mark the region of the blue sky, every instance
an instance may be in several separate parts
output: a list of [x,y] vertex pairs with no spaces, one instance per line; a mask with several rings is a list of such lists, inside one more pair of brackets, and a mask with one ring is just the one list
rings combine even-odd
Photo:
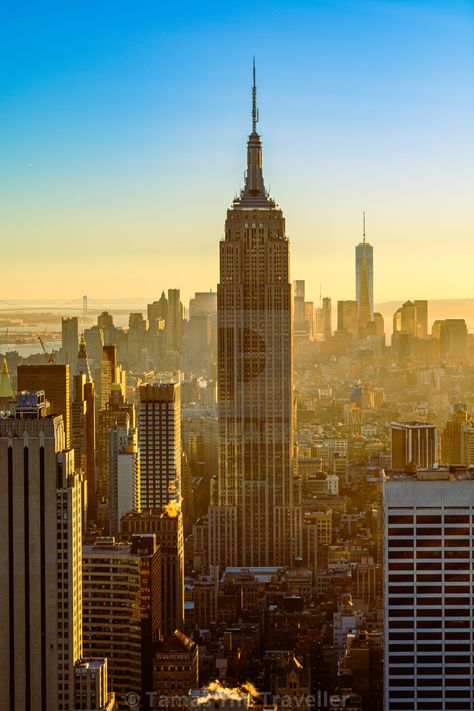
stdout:
[[[285,212],[292,249],[292,278],[306,278],[310,296],[316,298],[320,285],[335,300],[354,296],[354,244],[360,239],[362,210],[367,211],[367,233],[375,248],[376,299],[472,296],[472,265],[474,257],[474,4],[470,2],[173,2],[85,1],[12,3],[2,9],[0,28],[0,227],[3,269],[3,299],[30,295],[69,299],[84,293],[101,297],[155,296],[161,289],[180,285],[185,295],[215,286],[218,279],[218,241],[222,236],[226,210],[243,181],[246,136],[250,126],[250,87],[252,55],[256,54],[265,182]],[[33,285],[30,270],[40,271],[43,278]]]

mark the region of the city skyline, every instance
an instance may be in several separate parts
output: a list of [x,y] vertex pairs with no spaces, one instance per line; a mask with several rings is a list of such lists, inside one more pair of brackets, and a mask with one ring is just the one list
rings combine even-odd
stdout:
[[[211,3],[198,16],[190,4],[179,11],[145,4],[141,15],[125,2],[111,18],[106,7],[95,9],[93,26],[87,6],[57,14],[50,3],[38,17],[33,6],[27,20],[12,8],[5,17],[10,36],[24,40],[14,46],[6,36],[1,52],[10,71],[0,80],[4,106],[0,123],[0,147],[5,158],[0,185],[0,207],[6,269],[4,287],[10,298],[25,296],[72,298],[81,293],[115,296],[141,294],[144,263],[156,262],[156,279],[178,285],[193,280],[193,290],[215,289],[219,277],[215,242],[224,232],[219,205],[227,205],[244,184],[242,155],[249,107],[248,82],[252,53],[256,54],[267,182],[277,202],[284,204],[292,247],[291,279],[306,279],[308,296],[316,302],[319,286],[335,300],[354,298],[353,248],[362,238],[362,210],[367,212],[367,240],[375,247],[375,302],[403,298],[399,275],[413,282],[412,298],[470,297],[469,270],[473,221],[469,205],[472,188],[474,93],[472,87],[474,12],[467,3],[321,3],[316,7],[300,1],[294,11],[279,3],[269,16],[265,4],[252,8],[252,31],[248,25],[248,6],[241,4],[221,12]],[[450,265],[445,253],[446,235],[451,248],[464,256]],[[25,244],[21,273],[16,266],[15,254],[19,240]],[[41,269],[43,279],[32,287],[31,270]],[[75,273],[66,267],[71,253],[75,253]],[[285,51],[281,57],[273,49],[284,39]],[[456,281],[444,273],[448,266]]]

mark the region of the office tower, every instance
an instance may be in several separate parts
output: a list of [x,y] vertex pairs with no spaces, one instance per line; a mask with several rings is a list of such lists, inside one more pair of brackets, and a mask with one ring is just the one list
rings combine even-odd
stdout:
[[[123,703],[125,695],[131,692],[142,695],[144,683],[151,683],[152,655],[152,644],[153,634],[158,639],[160,635],[159,627],[161,614],[160,605],[161,586],[160,581],[160,553],[153,535],[133,537],[131,543],[117,543],[114,538],[98,538],[93,546],[83,546],[83,635],[84,655],[88,657],[107,657],[110,687],[114,690],[120,708],[127,708]],[[142,676],[142,669],[148,679],[144,682]]]
[[294,293],[293,300],[293,328],[295,341],[307,338],[307,327],[305,309],[305,280],[295,280],[293,284]]
[[61,321],[62,333],[62,346],[61,350],[62,362],[70,366],[71,373],[74,373],[76,369],[77,356],[79,347],[78,322],[78,317],[62,317]]
[[319,341],[324,339],[323,324],[323,311],[322,307],[313,308],[313,340]]
[[73,382],[73,399],[71,411],[72,421],[72,444],[75,451],[75,461],[77,466],[81,466],[86,475],[87,489],[87,515],[89,520],[96,520],[96,464],[95,460],[96,446],[96,418],[95,389],[90,370],[86,348],[85,340],[81,338],[77,360],[77,370]]
[[73,452],[67,449],[64,424],[61,416],[49,415],[44,390],[34,393],[20,393],[13,414],[0,419],[0,564],[0,708],[11,711],[28,709],[70,711],[74,709],[74,665],[82,656],[81,544],[82,482],[80,473],[74,470]]
[[471,651],[474,607],[470,589],[470,572],[472,568],[472,524],[474,493],[474,481],[456,477],[455,473],[438,469],[430,472],[419,472],[417,476],[395,477],[386,476],[383,483],[384,541],[385,711],[395,711],[428,709],[432,711],[471,709],[474,696],[474,668],[471,662]]
[[[111,444],[110,432],[115,425],[129,430],[135,428],[135,412],[133,404],[127,403],[124,398],[120,384],[114,383],[111,387],[109,399],[104,409],[100,410],[98,414],[97,437],[97,523],[108,532],[110,523],[109,519],[110,507],[109,496],[110,498],[111,476],[110,464]],[[117,474],[117,461],[114,461],[114,475]],[[117,487],[116,478],[113,485]]]
[[180,387],[179,383],[157,383],[150,385],[140,385],[139,428],[140,470],[140,509],[163,509],[171,499],[180,502],[181,494],[181,420]]
[[143,314],[141,313],[130,313],[129,318],[129,327],[127,335],[127,341],[128,361],[129,367],[138,365],[140,368],[142,360],[142,352],[144,347],[146,334],[148,327],[148,321],[143,318]]
[[5,412],[10,410],[15,396],[13,388],[10,379],[6,360],[4,357],[2,365],[2,369],[0,373],[0,412]]
[[338,301],[338,308],[337,331],[346,331],[352,335],[355,340],[358,335],[358,308],[357,301],[346,300],[344,301]]
[[474,465],[474,424],[471,422],[461,427],[461,463],[467,466],[471,466]]
[[416,336],[419,338],[426,339],[428,334],[428,300],[415,300],[414,303],[416,324],[415,327]]
[[323,300],[322,312],[323,322],[323,331],[325,339],[330,338],[332,334],[332,318],[331,299],[328,297],[324,297]]
[[170,698],[169,707],[173,707],[172,697],[182,697],[187,695],[190,689],[198,689],[199,681],[199,664],[198,645],[177,629],[159,644],[154,652],[153,665],[153,691],[157,696]]
[[168,315],[168,302],[164,292],[162,292],[160,299],[157,301],[155,301],[151,304],[147,305],[147,317],[150,324],[158,320],[162,319],[166,320]]
[[464,319],[447,319],[442,323],[440,337],[440,345],[442,357],[448,360],[462,360],[466,358],[467,354],[467,327]]
[[122,331],[116,328],[113,321],[113,316],[106,311],[104,311],[97,317],[97,328],[102,335],[102,342],[100,345],[100,350],[103,345],[116,345],[118,333],[122,333]]
[[252,129],[248,142],[245,187],[226,214],[225,239],[220,243],[220,282],[218,286],[218,399],[220,450],[217,489],[209,513],[210,561],[218,565],[290,565],[302,552],[302,512],[300,500],[300,485],[293,471],[293,385],[291,284],[289,280],[289,247],[283,214],[265,190],[262,171],[262,144],[257,129],[256,88],[254,71]]
[[214,362],[216,358],[217,336],[217,292],[196,292],[194,298],[190,299],[188,331],[190,335],[190,347],[194,350],[198,351],[202,356],[207,356],[208,361]]
[[183,327],[184,314],[184,310],[180,300],[180,289],[168,289],[168,309],[166,323],[167,347],[168,351],[180,352]]
[[375,326],[375,335],[379,336],[379,337],[383,338],[383,342],[385,345],[385,335],[384,320],[383,315],[379,312],[375,312],[373,317],[373,321]]
[[90,328],[84,330],[84,336],[87,352],[92,361],[94,372],[100,365],[102,357],[102,351],[104,344],[104,330],[98,326],[93,326]]
[[305,301],[304,304],[304,309],[305,319],[307,334],[309,340],[313,340],[313,334],[314,312],[314,305],[312,301],[311,302]]
[[109,474],[108,478],[109,482],[108,500],[109,506],[109,529],[110,535],[114,535],[120,531],[120,519],[123,514],[132,510],[138,511],[140,507],[140,473],[137,429],[131,425],[131,418],[127,412],[124,416],[112,422],[109,431],[109,464],[108,468]]
[[70,404],[70,372],[69,365],[49,364],[45,365],[19,365],[17,371],[17,382],[18,392],[25,391],[35,392],[44,389],[46,398],[49,402],[51,414],[63,416],[65,436],[65,448],[69,449],[71,445]]
[[393,333],[403,333],[412,336],[416,336],[416,314],[415,307],[412,301],[406,301],[403,305],[396,310],[393,319]]
[[121,520],[121,527],[122,537],[129,537],[133,534],[145,534],[152,533],[156,535],[157,544],[160,548],[161,564],[161,608],[162,612],[161,629],[163,637],[168,637],[175,629],[183,629],[184,623],[184,542],[182,513],[175,504],[171,503],[164,511],[153,509],[144,510],[138,513],[129,513],[124,515]]
[[189,310],[189,318],[191,319],[195,314],[208,313],[217,317],[217,292],[211,291],[205,292],[196,292],[193,298],[190,299]]
[[363,239],[356,247],[356,299],[358,307],[359,323],[359,328],[365,328],[367,322],[373,320],[374,307],[373,284],[373,247],[366,241],[365,230],[365,214],[364,212]]
[[99,388],[98,397],[98,408],[101,410],[105,408],[109,400],[112,384],[117,383],[117,374],[116,347],[113,345],[104,345],[102,349],[102,356],[98,379]]
[[450,419],[446,422],[441,439],[441,455],[443,463],[454,464],[464,464],[462,448],[463,433],[467,427],[472,429],[473,425],[472,418],[465,409],[456,409],[453,413]]
[[417,422],[391,422],[391,463],[392,469],[405,471],[408,466],[413,464],[419,469],[428,469],[432,467],[436,461],[437,451],[437,434],[436,425]]
[[115,698],[115,694],[108,691],[108,671],[107,658],[95,658],[91,659],[84,659],[77,663],[75,669],[75,711],[113,711],[116,709]]

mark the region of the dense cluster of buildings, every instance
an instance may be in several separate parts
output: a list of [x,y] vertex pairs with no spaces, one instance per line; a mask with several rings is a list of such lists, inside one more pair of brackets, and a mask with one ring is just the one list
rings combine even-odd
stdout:
[[130,313],[128,329],[115,326],[112,314],[101,312],[96,324],[80,333],[78,317],[62,318],[62,348],[57,354],[24,357],[8,352],[0,374],[0,642],[0,708],[69,711],[203,707],[223,710],[236,704],[244,708],[461,711],[472,708],[472,532],[474,517],[474,341],[462,319],[429,322],[428,301],[407,301],[394,313],[392,343],[387,346],[383,316],[375,310],[373,249],[365,235],[356,248],[356,292],[354,301],[338,301],[334,321],[329,296],[316,307],[305,299],[305,281],[290,282],[288,241],[283,213],[264,188],[255,83],[244,189],[228,209],[221,249],[218,292],[198,292],[185,310],[177,288],[148,305],[147,313]]

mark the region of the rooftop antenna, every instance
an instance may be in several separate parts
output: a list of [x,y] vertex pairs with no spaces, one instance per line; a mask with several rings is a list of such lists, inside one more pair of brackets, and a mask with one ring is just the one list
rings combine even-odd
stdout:
[[366,242],[366,225],[365,210],[363,213],[363,243],[365,246]]
[[322,284],[320,284],[320,292],[319,296],[320,308],[322,307]]
[[257,93],[256,84],[256,73],[255,60],[255,56],[253,56],[253,76],[252,99],[252,129],[253,133],[257,133],[257,123],[259,118],[256,100],[256,91]]

